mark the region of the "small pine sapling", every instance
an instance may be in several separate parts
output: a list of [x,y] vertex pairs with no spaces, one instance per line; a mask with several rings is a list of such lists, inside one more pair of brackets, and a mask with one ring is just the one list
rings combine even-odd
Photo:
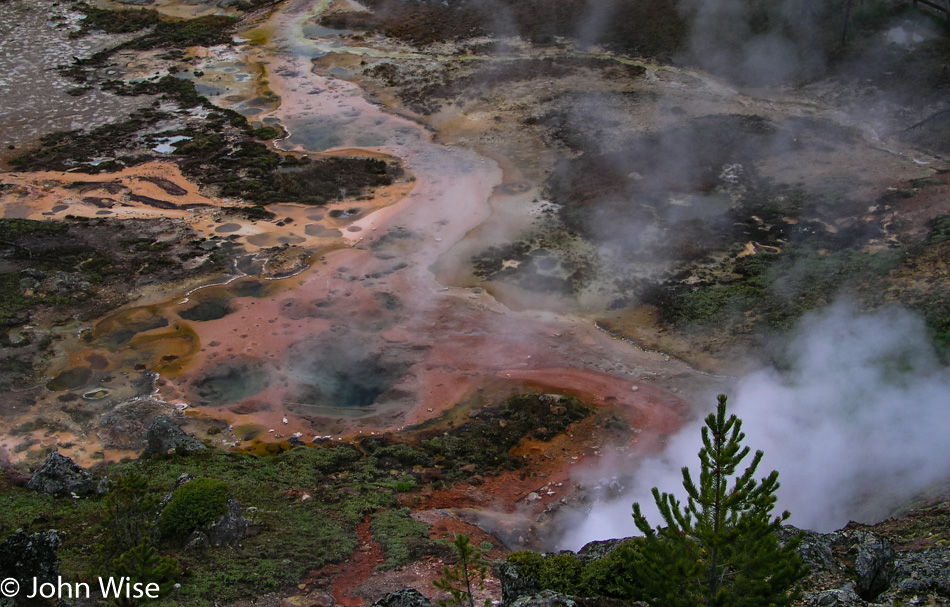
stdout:
[[[458,559],[454,567],[443,566],[443,573],[442,577],[433,581],[435,587],[450,594],[451,598],[437,601],[440,607],[475,607],[475,601],[472,587],[474,582],[479,590],[483,589],[488,570],[482,561],[483,556],[470,542],[470,538],[465,535],[457,535],[453,543]],[[491,601],[485,598],[484,607],[491,607]]]

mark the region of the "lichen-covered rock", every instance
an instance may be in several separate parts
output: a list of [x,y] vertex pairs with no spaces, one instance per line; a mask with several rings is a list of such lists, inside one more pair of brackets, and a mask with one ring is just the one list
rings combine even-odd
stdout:
[[813,573],[817,571],[827,571],[837,573],[842,573],[841,568],[832,551],[829,537],[825,534],[802,530],[787,524],[776,533],[780,544],[784,545],[796,537],[800,537],[801,539],[797,552],[799,556],[811,569]]
[[46,494],[61,496],[74,494],[82,496],[92,492],[95,487],[88,474],[79,466],[69,458],[55,451],[50,454],[42,467],[34,473],[28,484],[28,488]]
[[514,602],[510,607],[580,607],[576,599],[566,595],[549,590],[545,590],[529,596],[523,596]]
[[242,512],[241,505],[229,495],[227,499],[227,512],[215,522],[194,531],[187,542],[188,547],[205,547],[237,544],[246,536],[248,523]]
[[390,593],[382,597],[373,603],[373,607],[431,607],[431,602],[415,589],[407,588]]
[[802,531],[788,525],[779,532],[779,540],[785,542],[802,533],[802,541],[798,549],[799,555],[811,569],[800,603],[804,607],[866,607],[901,604],[950,605],[950,548],[931,548],[897,553],[888,539],[872,532],[848,528],[827,534]]
[[841,588],[837,588],[808,593],[804,593],[799,604],[803,607],[865,607],[869,604],[859,597],[851,584]]
[[167,416],[161,415],[155,417],[146,431],[146,445],[143,454],[158,454],[163,455],[171,452],[187,454],[208,449],[205,445],[196,439],[184,433],[179,426]]
[[849,529],[844,529],[831,534],[831,549],[841,558],[850,565],[849,569],[853,572],[855,583],[855,592],[863,599],[873,601],[888,588],[887,566],[895,555],[892,543],[884,537],[865,531]]
[[17,530],[0,543],[0,579],[14,578],[20,582],[21,588],[28,588],[24,584],[29,580],[31,584],[34,577],[41,582],[55,582],[59,575],[57,551],[61,543],[59,532],[52,530],[27,535],[23,530]]
[[168,410],[169,406],[162,402],[147,398],[136,397],[118,405],[100,421],[96,433],[105,448],[126,450],[139,449],[146,439],[147,429],[150,423],[160,412]]
[[541,592],[542,588],[537,584],[535,580],[524,577],[520,574],[518,566],[512,563],[505,562],[498,567],[498,571],[502,593],[502,601],[504,605],[509,606],[521,598],[534,595]]
[[935,594],[950,602],[950,548],[930,548],[922,550],[898,553],[891,562],[888,571],[889,589],[877,599],[880,603],[895,604],[898,599],[912,595]]
[[577,556],[584,562],[601,558],[612,552],[630,537],[621,539],[614,539],[594,541],[586,544],[577,552]]

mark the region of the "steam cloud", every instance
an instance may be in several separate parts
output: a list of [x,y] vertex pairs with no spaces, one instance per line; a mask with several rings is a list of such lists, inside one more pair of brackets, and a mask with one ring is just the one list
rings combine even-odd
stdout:
[[[742,378],[730,395],[730,412],[742,418],[746,446],[766,452],[756,475],[760,478],[776,468],[781,485],[777,512],[787,508],[792,514],[790,523],[813,530],[832,531],[851,519],[871,523],[887,516],[892,508],[934,483],[950,476],[950,374],[938,362],[921,319],[899,307],[862,315],[850,304],[841,302],[824,311],[804,318],[785,350],[784,371],[766,367]],[[596,505],[584,521],[561,539],[560,547],[575,549],[592,540],[637,534],[630,513],[631,502],[639,502],[653,525],[662,523],[649,492],[654,486],[683,498],[680,469],[687,465],[696,476],[702,420],[698,420],[670,440],[663,456],[643,462],[634,472],[633,488],[620,500]]]
[[678,5],[681,11],[692,22],[687,57],[708,71],[728,76],[734,80],[754,85],[780,82],[806,73],[811,74],[821,71],[826,60],[820,33],[815,23],[833,17],[827,13],[827,5],[809,0],[785,0],[763,3],[750,3],[746,0],[682,0]]

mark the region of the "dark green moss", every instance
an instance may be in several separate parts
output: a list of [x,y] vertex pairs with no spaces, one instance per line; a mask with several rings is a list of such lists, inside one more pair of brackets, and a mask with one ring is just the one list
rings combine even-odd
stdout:
[[262,126],[253,130],[252,134],[256,139],[271,140],[282,136],[283,132],[279,129],[269,126]]
[[238,19],[219,15],[211,15],[182,21],[160,21],[152,32],[121,45],[121,48],[127,48],[139,50],[148,50],[158,48],[182,48],[192,46],[210,46],[231,43],[231,31]]
[[934,219],[932,219],[928,224],[931,229],[927,237],[928,244],[937,244],[945,241],[950,240],[950,215],[937,215]]
[[550,398],[544,395],[530,394],[511,397],[502,407],[495,409],[487,408],[481,411],[476,419],[454,428],[448,433],[440,433],[438,424],[434,429],[420,432],[419,448],[432,456],[444,469],[445,477],[451,480],[464,478],[473,474],[462,469],[471,465],[478,474],[490,474],[505,470],[518,469],[521,465],[520,459],[510,455],[510,450],[527,437],[547,441],[566,429],[571,424],[591,414],[591,409],[575,398],[567,396]]
[[371,521],[370,526],[374,539],[382,545],[386,559],[381,568],[394,568],[406,564],[422,555],[426,550],[429,543],[429,533],[430,525],[412,519],[408,508],[386,510],[374,515]]
[[85,16],[80,23],[81,29],[78,34],[82,35],[91,31],[98,30],[114,34],[131,33],[153,26],[159,22],[160,18],[158,12],[152,9],[131,9],[107,10],[91,6],[84,1],[75,6]]

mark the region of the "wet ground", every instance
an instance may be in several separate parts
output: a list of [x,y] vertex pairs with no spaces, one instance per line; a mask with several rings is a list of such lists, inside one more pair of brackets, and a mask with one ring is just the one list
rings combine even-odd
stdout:
[[[503,384],[509,392],[518,381],[638,410],[645,401],[634,389],[644,382],[693,395],[708,392],[721,382],[663,354],[642,350],[603,332],[588,320],[522,305],[513,310],[481,288],[455,282],[438,269],[459,256],[452,248],[476,232],[494,242],[502,210],[531,207],[532,185],[512,179],[512,169],[466,148],[435,143],[431,132],[417,122],[387,112],[354,84],[313,71],[312,59],[342,49],[338,33],[312,28],[315,9],[304,2],[290,2],[247,36],[264,44],[197,52],[202,61],[196,83],[217,102],[287,131],[278,148],[301,153],[357,154],[400,159],[408,174],[403,180],[365,196],[322,207],[288,204],[272,205],[273,221],[250,221],[221,209],[231,202],[202,194],[169,163],[150,163],[107,177],[60,173],[16,173],[5,176],[4,216],[36,219],[108,215],[118,218],[174,218],[207,239],[209,253],[226,243],[240,252],[229,274],[207,286],[127,308],[78,331],[79,337],[58,342],[44,389],[36,392],[36,405],[26,417],[56,417],[64,394],[79,394],[93,421],[140,398],[181,413],[190,430],[221,445],[238,446],[260,440],[310,439],[398,429],[423,420]],[[64,431],[7,436],[2,443],[18,459],[53,443],[82,463],[104,455],[115,441],[94,430],[94,423],[63,418]],[[393,55],[392,51],[360,48],[355,53]]]

